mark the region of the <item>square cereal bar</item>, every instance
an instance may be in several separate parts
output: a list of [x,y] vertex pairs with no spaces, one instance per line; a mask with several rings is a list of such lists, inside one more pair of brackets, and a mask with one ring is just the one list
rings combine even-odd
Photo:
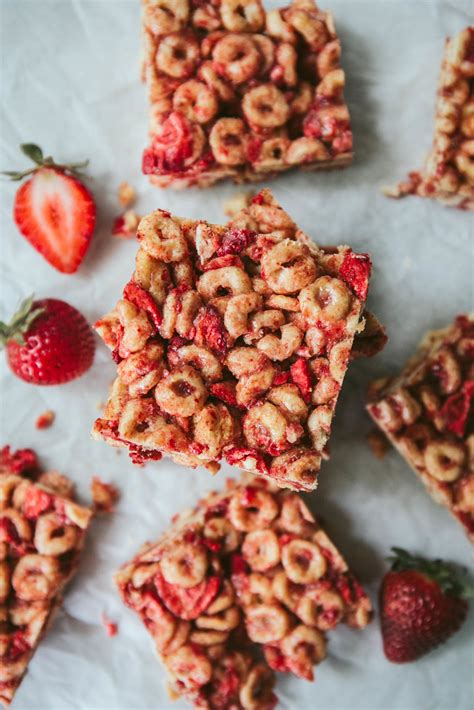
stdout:
[[142,0],[142,74],[147,86],[150,105],[150,143],[143,156],[143,172],[150,176],[151,182],[161,187],[183,188],[195,185],[205,187],[225,178],[238,182],[266,180],[282,171],[301,166],[314,170],[346,166],[352,159],[352,136],[349,113],[343,95],[345,76],[340,64],[341,47],[331,14],[318,9],[313,0],[294,0],[289,7],[265,12],[259,0]]
[[206,465],[216,472],[220,460],[276,481],[282,486],[302,490],[315,489],[321,458],[325,455],[332,419],[356,333],[364,330],[363,307],[367,294],[371,265],[367,254],[356,254],[347,246],[326,250],[311,243],[267,190],[263,191],[225,227],[181,220],[160,209],[142,219],[138,229],[139,249],[134,273],[115,309],[95,324],[118,364],[118,374],[103,416],[95,422],[93,435],[114,445],[126,446],[135,462],[167,455],[186,466]]
[[455,37],[446,41],[437,94],[434,136],[431,150],[427,158],[424,169],[410,173],[408,179],[394,188],[388,188],[383,191],[389,196],[398,198],[410,194],[436,199],[444,205],[474,212],[474,27],[467,27]]
[[0,451],[0,702],[8,706],[21,682],[31,659],[52,618],[54,612],[60,604],[63,588],[75,573],[92,511],[74,503],[72,499],[73,485],[66,477],[54,471],[41,474],[34,452],[28,449],[12,452],[6,447]]
[[175,516],[170,528],[158,542],[145,545],[131,563],[123,566],[116,576],[116,582],[125,604],[136,611],[154,639],[159,654],[170,676],[172,691],[185,697],[197,707],[212,710],[265,710],[275,706],[273,669],[313,681],[313,666],[325,658],[328,632],[342,622],[362,629],[371,619],[371,602],[338,551],[313,517],[298,494],[282,490],[270,482],[245,475],[240,482],[228,481],[225,493],[209,493],[193,510]]
[[469,537],[474,541],[474,411],[472,404],[474,393],[474,320],[472,316],[459,316],[452,325],[441,330],[429,332],[422,341],[417,352],[397,377],[376,382],[371,389],[368,411],[420,478],[436,501],[448,508],[464,527]]

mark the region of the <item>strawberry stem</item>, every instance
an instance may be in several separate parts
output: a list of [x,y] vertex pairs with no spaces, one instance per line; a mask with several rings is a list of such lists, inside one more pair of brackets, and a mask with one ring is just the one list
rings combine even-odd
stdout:
[[420,556],[414,555],[403,549],[396,547],[391,547],[393,555],[387,558],[387,561],[391,562],[393,571],[413,570],[422,573],[438,584],[444,593],[450,595],[466,599],[474,597],[474,586],[471,581],[467,578],[467,570],[461,567],[456,566],[452,563],[447,563],[440,559],[429,560]]
[[44,312],[44,308],[35,308],[33,295],[22,301],[17,311],[13,316],[9,324],[4,323],[0,321],[0,350],[12,339],[20,345],[24,345],[25,341],[24,336],[28,331],[34,321]]
[[25,177],[33,174],[42,168],[53,168],[62,172],[69,173],[78,178],[84,178],[89,177],[81,171],[89,164],[88,160],[74,163],[64,164],[56,163],[51,156],[44,157],[42,149],[37,145],[33,143],[25,143],[20,145],[21,151],[31,160],[35,163],[35,167],[22,171],[2,171],[0,174],[4,175],[13,181],[20,181]]

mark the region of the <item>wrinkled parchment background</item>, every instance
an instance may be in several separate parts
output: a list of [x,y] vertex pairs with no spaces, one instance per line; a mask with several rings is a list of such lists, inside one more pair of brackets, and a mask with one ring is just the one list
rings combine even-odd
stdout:
[[[349,243],[356,249],[371,252],[376,266],[369,303],[387,325],[391,344],[376,360],[353,364],[339,403],[332,441],[332,460],[323,466],[318,491],[308,500],[375,599],[388,548],[393,544],[471,564],[471,550],[455,520],[431,501],[404,462],[393,452],[381,462],[371,457],[364,437],[371,426],[362,405],[366,383],[375,376],[396,369],[426,329],[443,325],[457,313],[472,307],[473,217],[413,198],[399,203],[385,199],[378,190],[420,164],[430,142],[434,94],[444,36],[467,25],[472,4],[465,0],[446,2],[410,0],[326,0],[334,12],[343,45],[343,63],[347,72],[348,98],[354,122],[357,160],[352,168],[331,174],[290,174],[272,183],[277,197],[305,230],[322,243]],[[61,161],[91,158],[90,173],[99,211],[99,225],[88,256],[76,276],[64,276],[53,270],[18,234],[10,218],[15,185],[1,183],[2,317],[11,313],[19,299],[29,294],[63,297],[80,308],[91,322],[113,305],[131,272],[136,245],[109,237],[111,220],[118,212],[115,188],[125,178],[140,190],[139,212],[145,213],[159,206],[185,216],[221,220],[221,202],[236,188],[226,185],[203,192],[161,192],[150,187],[138,169],[146,132],[146,95],[138,80],[139,0],[1,0],[2,90],[1,169],[25,166],[17,147],[20,142],[35,141]],[[119,484],[123,495],[116,514],[94,523],[81,567],[51,632],[41,647],[16,698],[16,710],[115,710],[184,708],[183,702],[171,703],[166,693],[164,672],[155,660],[150,639],[134,615],[122,607],[111,581],[112,573],[147,539],[153,539],[164,529],[172,513],[193,503],[197,496],[224,482],[228,466],[213,480],[206,470],[188,471],[165,461],[137,470],[124,454],[89,439],[89,430],[115,370],[108,353],[99,343],[94,368],[80,380],[57,388],[34,388],[12,377],[1,359],[1,439],[16,447],[35,446],[45,465],[70,473],[85,498],[92,473]],[[473,613],[452,643],[415,664],[398,667],[384,660],[377,619],[364,633],[342,628],[331,634],[328,660],[316,670],[317,683],[279,678],[278,693],[285,710],[423,710],[468,708],[472,695]],[[56,424],[43,432],[35,431],[35,418],[48,407],[57,412]],[[119,635],[109,640],[99,620],[103,611],[119,623]]]

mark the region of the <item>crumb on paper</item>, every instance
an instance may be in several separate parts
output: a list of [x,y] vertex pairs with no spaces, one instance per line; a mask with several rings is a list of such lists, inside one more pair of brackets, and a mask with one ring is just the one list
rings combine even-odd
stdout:
[[91,492],[93,500],[94,510],[97,512],[103,512],[108,513],[113,512],[114,507],[120,496],[118,488],[112,484],[103,482],[98,476],[93,476],[91,483]]
[[35,425],[37,427],[35,428],[40,430],[48,428],[52,425],[55,419],[55,413],[51,410],[47,410],[37,417]]
[[105,409],[106,403],[102,400],[97,402],[96,406],[99,411],[103,411]]
[[118,195],[118,202],[124,207],[129,207],[135,203],[136,199],[136,192],[134,188],[128,182],[124,181],[119,184],[117,196]]
[[390,445],[385,435],[377,429],[373,429],[372,431],[367,434],[367,441],[371,450],[373,455],[378,459],[383,459],[385,456],[390,446]]
[[243,192],[237,193],[232,196],[225,201],[223,206],[224,214],[232,218],[242,210],[250,205],[255,192],[249,191],[247,192]]
[[173,702],[181,698],[180,697],[180,696],[170,684],[168,684],[167,687],[167,692],[170,699]]
[[113,637],[117,635],[118,631],[118,624],[109,619],[105,613],[102,613],[101,619],[102,623],[106,630],[106,632],[109,637]]
[[112,228],[112,235],[124,239],[130,239],[134,237],[141,217],[133,210],[127,210],[115,219]]

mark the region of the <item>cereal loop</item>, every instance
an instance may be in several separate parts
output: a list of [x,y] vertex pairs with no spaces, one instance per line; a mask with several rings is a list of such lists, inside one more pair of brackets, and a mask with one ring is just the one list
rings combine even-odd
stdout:
[[190,589],[200,583],[204,580],[208,567],[208,562],[206,550],[202,546],[184,542],[177,542],[166,549],[160,561],[161,572],[167,583]]
[[317,273],[317,267],[313,258],[309,255],[305,246],[288,239],[284,239],[264,254],[261,261],[263,277],[273,291],[279,294],[289,294],[297,292],[312,283]]
[[252,569],[258,572],[263,572],[273,567],[279,563],[280,559],[280,549],[278,539],[275,533],[271,530],[257,530],[247,534],[244,540],[242,548],[242,554]]
[[244,95],[242,102],[242,108],[246,118],[251,124],[260,128],[275,128],[284,125],[287,121],[289,117],[290,109],[284,95],[277,87],[272,84],[263,84],[247,91]]
[[159,382],[155,389],[155,398],[158,405],[167,413],[172,415],[191,416],[199,411],[207,398],[208,392],[198,372],[192,367],[186,365],[177,368]]
[[302,539],[300,540],[293,540],[283,547],[282,554],[282,564],[290,580],[295,583],[300,584],[309,584],[316,581],[325,574],[327,566],[325,559],[317,545],[308,541]]
[[351,306],[352,299],[349,290],[341,280],[327,276],[324,276],[319,278],[310,285],[303,289],[299,295],[299,299],[302,315],[311,323],[317,323],[319,320],[332,322],[340,320],[347,316]]
[[150,257],[167,262],[175,262],[180,261],[188,256],[188,247],[179,224],[172,219],[167,213],[161,210],[156,210],[142,219],[138,226],[137,237],[143,248]]
[[237,530],[245,532],[250,532],[267,528],[278,514],[278,505],[271,494],[261,489],[247,487],[247,488],[234,494],[229,503],[229,509],[228,513],[231,523]]

